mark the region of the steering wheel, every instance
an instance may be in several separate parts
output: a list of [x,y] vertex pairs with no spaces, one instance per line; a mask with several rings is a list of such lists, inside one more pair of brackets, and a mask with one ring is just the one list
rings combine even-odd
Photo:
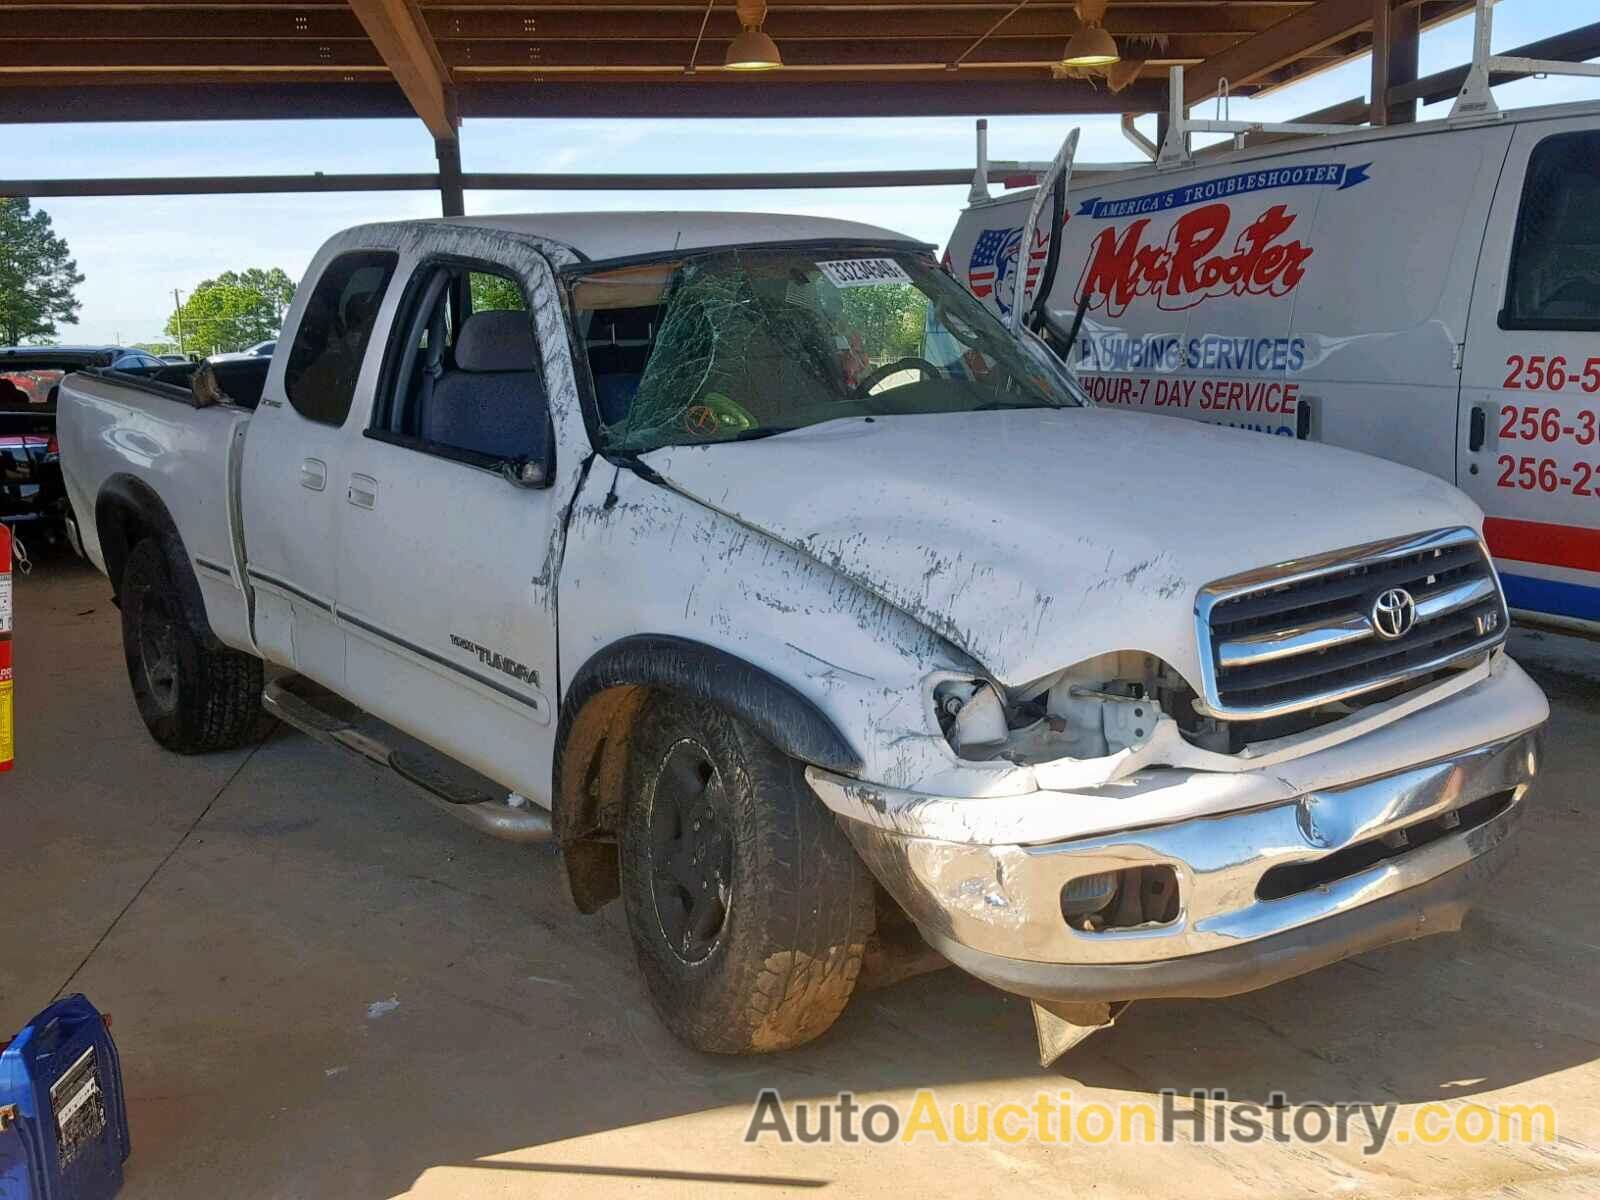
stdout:
[[756,428],[760,422],[741,405],[724,394],[712,392],[705,395],[684,410],[681,419],[682,427],[690,434],[703,439],[712,440]]
[[927,360],[918,356],[908,356],[887,363],[875,369],[855,385],[847,399],[854,401],[862,399],[869,395],[872,388],[893,374],[913,368],[918,369],[924,377],[936,379],[943,378],[942,372],[933,364]]

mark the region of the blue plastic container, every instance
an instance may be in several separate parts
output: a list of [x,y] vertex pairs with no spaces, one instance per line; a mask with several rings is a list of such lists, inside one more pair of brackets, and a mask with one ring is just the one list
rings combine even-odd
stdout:
[[120,1188],[130,1143],[118,1053],[100,1013],[79,993],[49,1005],[0,1051],[0,1200],[100,1200],[114,1196]]

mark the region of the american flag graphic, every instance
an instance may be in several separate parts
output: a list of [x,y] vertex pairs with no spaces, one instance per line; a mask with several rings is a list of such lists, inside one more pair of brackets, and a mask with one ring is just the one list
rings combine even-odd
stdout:
[[[1002,312],[1009,312],[1014,282],[1007,282],[1016,267],[1022,229],[984,229],[974,246],[968,269],[969,289],[980,299],[994,298]],[[1035,287],[1048,256],[1050,232],[1046,229],[1035,229],[1033,245],[1028,256],[1027,287]]]

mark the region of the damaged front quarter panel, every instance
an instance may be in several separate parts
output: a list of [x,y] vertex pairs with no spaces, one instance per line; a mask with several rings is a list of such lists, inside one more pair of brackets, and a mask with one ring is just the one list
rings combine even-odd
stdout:
[[[561,580],[561,659],[574,673],[612,643],[641,634],[680,638],[713,647],[795,688],[844,735],[860,758],[859,776],[901,786],[925,785],[946,775],[956,762],[932,714],[925,681],[937,672],[973,672],[977,666],[936,632],[813,558],[674,490],[646,480],[623,467],[599,460],[574,501]],[[996,787],[1019,769],[1008,763],[983,764],[977,773]],[[642,586],[616,587],[617,565],[623,561]]]

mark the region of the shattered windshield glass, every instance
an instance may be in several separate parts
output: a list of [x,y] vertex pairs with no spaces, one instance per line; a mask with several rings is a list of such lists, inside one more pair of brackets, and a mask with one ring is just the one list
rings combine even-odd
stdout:
[[1041,348],[1018,341],[966,290],[922,255],[848,249],[785,249],[720,251],[625,266],[579,276],[572,283],[573,305],[586,346],[605,450],[640,453],[663,446],[765,436],[841,418],[1077,405],[1081,394],[1065,371]]

